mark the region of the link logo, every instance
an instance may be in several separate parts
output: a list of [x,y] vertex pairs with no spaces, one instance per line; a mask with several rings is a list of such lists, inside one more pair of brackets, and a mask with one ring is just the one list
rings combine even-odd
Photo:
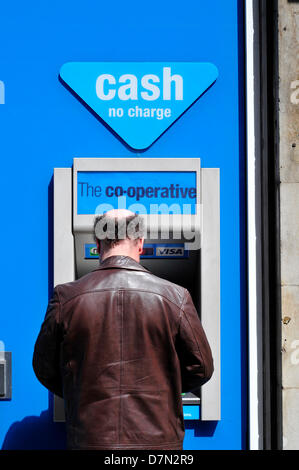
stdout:
[[89,251],[90,256],[93,257],[98,257],[98,252],[96,247],[91,247]]
[[84,245],[84,251],[85,255],[84,258],[87,259],[98,259],[99,256],[98,253],[97,249],[96,244],[92,243],[88,243]]
[[146,149],[156,140],[195,102],[214,84],[218,76],[218,69],[214,64],[206,62],[79,62],[68,62],[63,65],[60,71],[60,79],[71,92],[86,104],[87,108],[98,115],[124,142],[134,149],[139,150]]

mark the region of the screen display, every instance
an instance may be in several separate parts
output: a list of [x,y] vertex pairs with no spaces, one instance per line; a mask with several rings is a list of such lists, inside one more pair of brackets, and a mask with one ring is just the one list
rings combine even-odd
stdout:
[[172,171],[149,172],[135,171],[126,172],[108,171],[103,172],[91,171],[77,171],[77,215],[102,214],[112,209],[127,209],[140,214],[195,214],[197,197],[196,176],[196,171],[182,171],[178,172]]

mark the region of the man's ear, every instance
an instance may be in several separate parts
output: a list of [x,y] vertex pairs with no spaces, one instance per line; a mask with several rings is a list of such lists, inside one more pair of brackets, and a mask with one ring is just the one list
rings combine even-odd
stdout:
[[139,243],[138,247],[138,251],[140,255],[141,254],[143,250],[144,240],[144,238],[140,238],[142,239],[138,239],[138,245]]
[[96,243],[97,251],[100,257],[100,244],[98,239],[97,238]]

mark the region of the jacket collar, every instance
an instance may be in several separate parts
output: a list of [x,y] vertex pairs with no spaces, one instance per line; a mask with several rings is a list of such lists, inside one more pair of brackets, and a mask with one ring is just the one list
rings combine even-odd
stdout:
[[125,269],[142,271],[149,272],[147,269],[142,266],[132,258],[127,256],[119,255],[115,256],[111,256],[105,259],[101,262],[99,267],[95,270],[104,269],[109,269],[118,268]]

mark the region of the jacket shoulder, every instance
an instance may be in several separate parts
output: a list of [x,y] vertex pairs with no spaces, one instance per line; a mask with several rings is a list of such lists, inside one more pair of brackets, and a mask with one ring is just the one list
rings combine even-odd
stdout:
[[188,291],[183,287],[168,280],[157,276],[151,273],[148,273],[148,280],[146,288],[152,292],[162,296],[174,304],[179,308],[181,308],[183,304],[186,297]]
[[72,298],[89,291],[92,290],[91,285],[92,277],[92,272],[87,274],[76,280],[65,283],[59,284],[55,286],[55,291],[57,292],[59,300],[62,304],[66,302]]
[[160,296],[167,300],[181,309],[181,307],[188,291],[183,287],[167,280],[163,278],[159,277],[148,271],[135,271],[120,269],[115,269],[110,277],[104,275],[99,271],[93,271],[83,276],[78,280],[55,286],[61,305],[76,297],[91,292],[112,290],[110,291],[120,290],[134,290]]

